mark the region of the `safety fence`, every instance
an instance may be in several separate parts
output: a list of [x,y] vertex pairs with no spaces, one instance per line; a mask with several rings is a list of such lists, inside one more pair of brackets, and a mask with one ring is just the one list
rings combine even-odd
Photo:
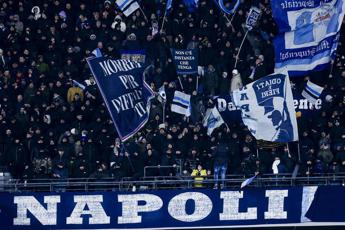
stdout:
[[[0,174],[0,191],[15,192],[39,191],[40,192],[65,191],[138,191],[164,189],[179,189],[202,188],[212,188],[216,182],[221,184],[221,180],[214,180],[212,176],[210,176],[201,181],[195,181],[193,177],[185,176],[162,176],[148,177],[135,180],[126,177],[119,180],[112,178],[74,178],[61,180],[55,179],[35,179],[27,180],[11,179],[9,175],[5,173]],[[313,186],[321,186],[332,185],[345,186],[345,174],[328,174],[303,177],[294,177],[289,174],[281,174],[277,175],[271,174],[265,174],[257,177],[249,186],[254,187],[268,187]],[[241,184],[246,178],[242,175],[228,175],[224,181],[224,188],[239,189]]]

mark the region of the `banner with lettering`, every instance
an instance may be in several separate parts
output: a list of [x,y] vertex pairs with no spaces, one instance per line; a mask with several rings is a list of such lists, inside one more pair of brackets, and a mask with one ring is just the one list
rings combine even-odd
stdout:
[[231,96],[229,95],[222,95],[218,96],[215,96],[213,100],[213,101],[224,121],[226,123],[229,125],[233,124],[234,123],[242,122],[241,115],[241,111],[239,107],[235,106]]
[[154,93],[145,82],[143,73],[144,71],[144,66],[140,63],[122,59],[116,60],[103,57],[93,58],[95,57],[86,59],[91,71],[97,83],[99,89],[116,128],[118,134],[122,141],[125,141],[133,135],[145,125],[149,117],[149,100],[153,97]]
[[329,226],[345,224],[345,186],[311,186],[309,187],[270,188],[246,188],[242,191],[234,190],[214,190],[210,189],[196,190],[167,190],[132,192],[68,192],[32,193],[28,192],[0,193],[0,227],[7,230],[16,229],[21,230],[30,229],[153,229],[162,228],[166,229],[215,228],[222,228],[239,226],[246,227],[252,227],[264,224],[271,227],[278,226],[316,226],[325,223]]
[[181,75],[185,75],[196,74],[198,71],[198,60],[197,51],[195,50],[183,50],[171,49],[172,55],[174,62],[177,74]]
[[[221,96],[216,96],[213,100],[224,121],[229,125],[240,122],[242,121],[240,108],[235,105],[230,95],[219,95]],[[294,99],[293,102],[296,113],[300,112],[301,117],[306,116],[310,117],[319,116],[324,102],[324,98],[320,98],[316,100],[315,104],[313,104],[306,99],[302,97],[301,93],[296,90],[292,90]]]
[[122,50],[120,51],[121,57],[121,59],[124,59],[137,62],[144,63],[146,62],[146,50]]
[[345,0],[271,0],[272,14],[279,29],[279,33],[275,38],[274,42],[275,52],[275,63],[276,73],[285,70],[289,71],[290,76],[303,76],[307,74],[311,71],[323,70],[329,67],[332,59],[334,59],[339,39],[339,33],[342,23],[345,11]]
[[245,86],[241,89],[233,91],[233,99],[236,106],[240,107],[242,120],[252,134],[257,140],[261,140],[275,142],[290,142],[298,140],[298,132],[297,123],[291,87],[289,78],[286,73],[275,73],[259,79]]

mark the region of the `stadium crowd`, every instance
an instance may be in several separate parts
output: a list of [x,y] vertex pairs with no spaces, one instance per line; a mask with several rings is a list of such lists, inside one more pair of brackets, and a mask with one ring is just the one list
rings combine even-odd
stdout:
[[[227,19],[212,0],[200,0],[196,12],[189,12],[180,1],[173,1],[173,10],[167,14],[163,30],[156,34],[152,33],[158,22],[160,31],[165,9],[165,1],[147,0],[139,2],[142,8],[127,18],[116,8],[113,2],[98,0],[55,0],[37,1],[9,0],[0,2],[0,165],[7,168],[14,178],[98,178],[113,177],[117,180],[123,177],[138,179],[144,176],[144,166],[183,166],[181,171],[171,168],[150,169],[145,171],[146,176],[169,176],[180,172],[189,176],[196,167],[206,169],[208,175],[242,174],[267,173],[292,173],[296,163],[300,163],[300,175],[345,172],[345,113],[345,64],[344,27],[341,33],[337,55],[326,88],[322,108],[316,116],[298,116],[299,134],[299,149],[296,143],[278,145],[268,148],[257,142],[242,123],[223,125],[209,137],[201,122],[206,109],[215,106],[211,96],[224,94],[273,72],[274,66],[274,54],[273,39],[277,29],[273,20],[268,0],[257,1],[243,0],[234,17],[230,14]],[[125,144],[120,142],[108,112],[85,60],[97,46],[105,56],[120,58],[120,50],[132,50],[145,49],[147,62],[153,65],[146,79],[155,91],[165,84],[167,100],[164,124],[162,105],[156,98],[152,100],[149,123]],[[198,49],[200,67],[204,67],[204,73],[199,75],[177,76],[169,48]],[[170,106],[175,89],[192,95],[192,115],[188,118],[170,111]],[[258,24],[248,36],[240,53],[236,70],[234,68],[239,48],[245,32],[243,25],[250,7],[255,4],[262,9],[262,15]],[[293,80],[293,87],[300,91],[308,77]],[[76,86],[72,80],[87,83],[84,90]],[[36,4],[41,11],[35,14],[30,11]]]

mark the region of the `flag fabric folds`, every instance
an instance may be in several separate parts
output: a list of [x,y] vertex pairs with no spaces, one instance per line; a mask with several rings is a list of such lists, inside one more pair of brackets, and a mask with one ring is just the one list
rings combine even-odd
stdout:
[[291,77],[304,75],[311,71],[319,71],[324,70],[329,67],[331,62],[335,55],[339,38],[339,33],[343,20],[345,7],[344,0],[320,0],[306,1],[298,0],[294,2],[271,0],[272,12],[274,18],[279,29],[279,33],[274,40],[275,52],[275,71],[280,72],[286,69]]
[[218,7],[226,14],[231,14],[235,12],[239,6],[240,4],[240,0],[231,0],[231,3],[229,8],[226,7],[224,3],[224,0],[214,0]]
[[190,100],[191,96],[182,92],[178,91],[175,91],[173,100],[171,106],[171,111],[177,113],[184,115],[188,117],[191,115],[190,104]]
[[241,183],[241,189],[242,189],[247,186],[253,182],[257,175],[253,175],[255,176],[249,178],[245,180]]
[[81,88],[83,90],[85,90],[86,86],[79,82],[75,80],[72,80],[74,86]]
[[200,0],[183,0],[184,3],[187,8],[188,11],[190,12],[194,12],[195,10],[198,6],[198,1]]
[[214,130],[215,129],[221,126],[224,122],[219,112],[216,107],[211,108],[213,109],[210,108],[207,110],[205,116],[203,120],[203,126],[206,127],[207,127],[207,135],[210,136]]
[[259,8],[255,7],[251,7],[246,20],[246,27],[248,30],[252,30],[253,28],[256,24],[260,16],[261,12],[261,10]]
[[102,57],[103,56],[100,49],[98,48],[96,48],[96,49],[92,51],[92,54],[96,57]]
[[306,84],[306,85],[303,91],[302,92],[302,96],[312,103],[313,104],[315,104],[317,100],[321,95],[322,92],[324,88],[313,83],[309,80]]
[[128,139],[141,129],[146,123],[149,117],[150,99],[154,97],[154,93],[146,83],[144,77],[144,67],[141,63],[120,59],[113,59],[102,57],[92,57],[87,59],[88,64],[95,79],[104,101],[113,121],[119,136],[122,141],[126,141]]
[[140,8],[140,7],[137,1],[135,0],[116,0],[116,3],[119,8],[123,13],[126,17],[127,17]]
[[277,73],[262,78],[247,85],[241,89],[233,91],[233,97],[235,105],[241,109],[241,116],[244,123],[252,134],[257,140],[262,140],[274,142],[289,142],[298,140],[298,131],[293,98],[290,82],[287,74]]
[[166,97],[165,86],[163,85],[159,88],[158,95],[158,99],[161,103],[165,103],[166,101]]
[[168,0],[166,6],[166,12],[170,11],[170,10],[172,7],[172,0]]

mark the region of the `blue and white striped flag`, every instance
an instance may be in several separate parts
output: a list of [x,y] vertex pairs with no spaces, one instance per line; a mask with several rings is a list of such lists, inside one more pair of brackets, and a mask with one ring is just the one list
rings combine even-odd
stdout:
[[240,4],[240,0],[231,0],[230,7],[228,8],[225,6],[224,1],[225,0],[214,0],[217,5],[223,12],[227,14],[231,14],[235,12],[239,6]]
[[302,96],[312,103],[313,104],[315,104],[317,100],[321,95],[322,92],[324,88],[313,83],[309,80],[306,85],[303,91],[302,92]]
[[175,91],[173,101],[171,105],[171,111],[177,113],[184,115],[188,117],[191,115],[190,102],[191,95],[189,95],[179,91]]
[[241,189],[242,189],[252,183],[254,179],[255,179],[257,175],[255,175],[252,177],[247,179],[241,183]]
[[123,13],[126,17],[127,17],[140,8],[140,7],[137,1],[135,0],[116,0],[116,3],[119,8]]

